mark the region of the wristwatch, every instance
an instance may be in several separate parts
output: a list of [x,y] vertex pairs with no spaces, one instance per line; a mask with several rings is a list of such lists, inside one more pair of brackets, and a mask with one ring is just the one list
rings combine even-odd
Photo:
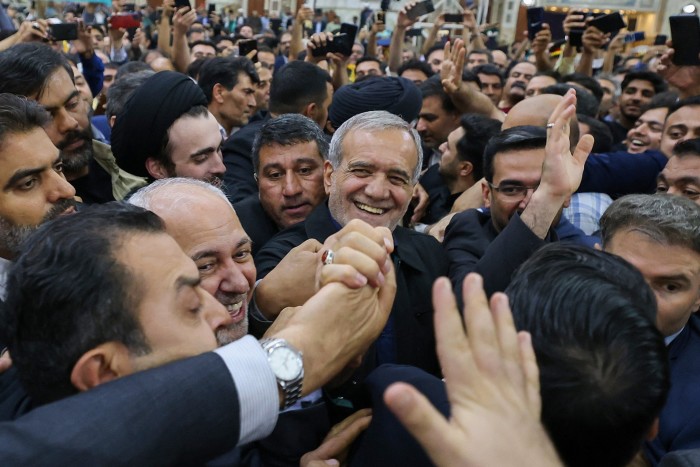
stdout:
[[259,342],[267,355],[268,362],[284,395],[283,409],[290,407],[300,398],[301,394],[304,372],[302,356],[301,352],[295,348],[284,339],[264,339]]

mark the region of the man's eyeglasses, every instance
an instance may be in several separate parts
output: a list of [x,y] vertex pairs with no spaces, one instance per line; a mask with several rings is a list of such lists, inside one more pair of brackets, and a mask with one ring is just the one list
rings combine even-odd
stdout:
[[490,189],[499,194],[505,198],[509,200],[515,201],[519,201],[525,198],[529,190],[533,191],[537,189],[539,185],[527,186],[523,185],[503,184],[505,185],[496,186],[488,182]]

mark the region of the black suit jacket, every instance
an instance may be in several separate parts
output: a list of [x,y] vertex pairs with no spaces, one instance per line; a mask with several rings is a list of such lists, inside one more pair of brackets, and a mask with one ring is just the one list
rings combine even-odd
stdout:
[[253,242],[252,253],[255,259],[259,250],[273,237],[277,234],[280,230],[272,219],[267,214],[262,207],[258,194],[250,196],[241,202],[234,204],[234,208],[241,223],[245,231]]
[[231,202],[236,203],[243,200],[250,195],[259,193],[254,176],[254,169],[252,159],[252,145],[257,132],[264,123],[270,118],[269,113],[266,118],[249,123],[231,136],[225,143],[222,149],[223,155],[223,160],[226,167],[226,172],[224,176],[224,190]]
[[[433,237],[400,227],[394,229],[395,250],[392,256],[397,267],[397,292],[391,314],[394,326],[394,339],[396,346],[397,363],[417,366],[432,374],[440,375],[440,368],[436,356],[433,326],[433,311],[431,299],[432,284],[439,277],[447,274],[447,258],[440,244]],[[304,221],[281,232],[266,244],[257,255],[258,278],[262,278],[279,263],[288,252],[308,239],[313,238],[322,243],[338,230],[330,213],[326,202],[316,208]],[[365,370],[376,368],[376,353],[371,349],[366,358]]]
[[421,176],[420,183],[429,195],[429,204],[426,213],[419,222],[426,224],[432,224],[437,222],[445,216],[449,214],[456,199],[462,193],[451,194],[442,176],[439,172],[439,164],[434,164]]
[[232,449],[238,442],[240,431],[238,396],[234,382],[222,358],[212,352],[125,377],[99,386],[91,390],[33,410],[16,421],[0,423],[0,458],[5,466],[34,465],[132,465],[199,465]]
[[483,278],[484,288],[488,296],[496,292],[505,290],[508,285],[515,270],[538,249],[547,243],[557,239],[556,234],[551,231],[545,240],[540,239],[526,226],[517,214],[512,217],[508,224],[500,233],[496,231],[491,220],[490,213],[472,209],[460,213],[454,216],[446,229],[443,243],[450,261],[449,274],[458,300],[461,304],[462,283],[467,274],[477,271]]

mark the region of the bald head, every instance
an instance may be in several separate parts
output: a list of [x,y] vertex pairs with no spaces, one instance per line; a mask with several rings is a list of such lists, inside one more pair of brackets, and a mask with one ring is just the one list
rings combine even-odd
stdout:
[[247,334],[247,305],[251,297],[256,276],[256,271],[252,256],[252,244],[229,201],[219,189],[198,180],[182,178],[167,178],[156,182],[140,190],[129,199],[130,203],[152,211],[164,220],[167,233],[173,237],[181,248],[197,265],[200,275],[202,287],[226,307],[233,319],[233,325],[217,331],[217,341],[222,346]]
[[[521,101],[517,104],[508,112],[502,126],[503,130],[514,127],[528,125],[544,127],[546,126],[552,113],[564,97],[552,94],[542,94]],[[570,145],[572,149],[578,144],[579,134],[578,120],[574,114],[570,126]]]

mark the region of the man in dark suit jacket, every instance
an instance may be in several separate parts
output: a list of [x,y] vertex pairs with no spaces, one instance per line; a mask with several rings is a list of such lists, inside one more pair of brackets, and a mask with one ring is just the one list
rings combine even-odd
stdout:
[[[439,244],[431,237],[397,226],[407,209],[420,168],[421,154],[418,134],[403,119],[383,111],[374,111],[360,114],[350,119],[335,132],[325,167],[324,182],[330,200],[315,209],[306,221],[282,232],[270,241],[258,254],[259,277],[263,277],[273,269],[291,249],[310,238],[322,242],[355,219],[363,220],[371,225],[387,227],[393,232],[395,247],[392,257],[397,269],[398,290],[389,324],[366,358],[365,368],[372,368],[381,363],[400,363],[416,365],[433,374],[440,372],[435,355],[430,294],[433,281],[446,272],[446,258]],[[282,288],[285,292],[296,284],[304,284],[304,270],[296,270],[288,287]],[[263,285],[269,278],[265,277],[259,286]],[[271,310],[260,309],[265,314]]]
[[[11,289],[2,315],[5,335],[23,383],[36,401],[49,404],[12,423],[0,424],[2,460],[12,465],[83,462],[98,464],[136,463],[141,465],[195,463],[217,456],[238,442],[244,443],[267,435],[275,425],[278,407],[290,400],[282,385],[278,390],[272,357],[250,336],[215,351],[221,358],[210,353],[142,375],[126,375],[216,347],[213,330],[231,321],[225,309],[200,287],[195,266],[164,231],[162,223],[154,214],[132,206],[112,204],[51,222],[31,238],[15,266],[10,279]],[[300,391],[304,396],[327,382],[377,337],[386,322],[396,286],[392,267],[379,289],[326,286],[309,302],[296,311],[273,336],[300,350],[307,365]],[[306,334],[323,335],[334,342],[333,349],[305,339]],[[49,403],[87,389],[90,396],[70,397],[60,404]],[[331,304],[342,316],[336,317],[326,313]],[[86,247],[94,254],[80,255]],[[73,293],[65,296],[68,283]]]
[[665,339],[670,362],[671,387],[666,404],[660,416],[657,436],[645,445],[646,458],[656,466],[667,452],[700,448],[700,361],[700,319],[695,313],[700,307],[700,206],[681,196],[661,195],[630,195],[617,200],[610,206],[601,219],[603,247],[606,251],[620,256],[638,268],[657,295],[657,327]]
[[325,193],[323,185],[323,166],[328,154],[328,144],[325,136],[316,123],[303,115],[294,113],[283,115],[265,122],[256,135],[252,151],[253,163],[259,194],[251,196],[233,206],[245,230],[253,241],[253,256],[277,233],[282,230],[304,220],[315,207],[325,200]]
[[[289,113],[298,113],[310,118],[322,128],[326,125],[328,110],[333,94],[330,75],[319,67],[303,61],[295,61],[287,64],[276,73],[270,89],[269,113],[267,118],[272,118]],[[232,135],[223,146],[224,165],[226,166],[226,173],[224,177],[225,190],[232,203],[236,203],[257,192],[257,186],[254,176],[255,172],[252,159],[252,146],[256,134],[267,119],[262,119],[248,124]]]
[[484,278],[484,288],[488,294],[505,290],[515,269],[540,247],[557,238],[551,230],[559,221],[563,207],[567,206],[571,195],[578,188],[586,159],[592,145],[592,137],[583,137],[571,155],[570,149],[568,125],[572,115],[570,105],[575,103],[575,96],[570,92],[558,105],[550,117],[551,127],[520,126],[507,129],[489,142],[484,154],[484,180],[482,190],[488,213],[470,210],[455,215],[446,230],[444,244],[450,258],[450,276],[458,298],[461,298],[461,285],[468,272],[479,272]]

